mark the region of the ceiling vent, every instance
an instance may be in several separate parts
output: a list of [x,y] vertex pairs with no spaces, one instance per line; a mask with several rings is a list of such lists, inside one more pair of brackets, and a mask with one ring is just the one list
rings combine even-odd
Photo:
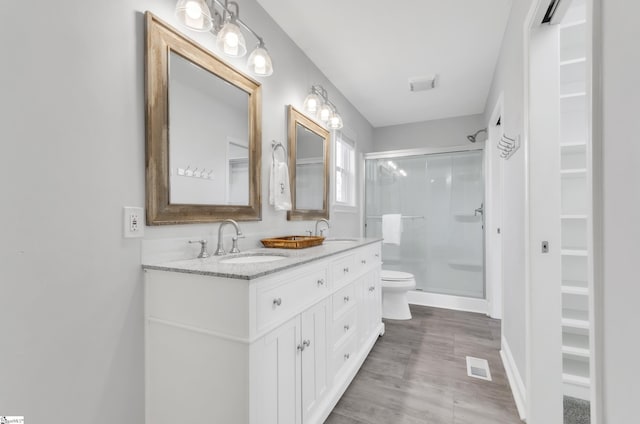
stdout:
[[429,76],[415,77],[409,79],[409,87],[411,92],[423,91],[435,88],[437,81],[437,75],[431,75]]

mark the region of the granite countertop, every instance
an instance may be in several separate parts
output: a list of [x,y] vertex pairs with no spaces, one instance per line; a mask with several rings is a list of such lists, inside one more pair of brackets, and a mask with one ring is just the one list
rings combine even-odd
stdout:
[[[261,248],[244,251],[238,254],[233,254],[222,256],[212,256],[208,258],[182,260],[159,263],[143,263],[142,267],[146,269],[177,272],[246,280],[251,280],[288,269],[334,255],[381,241],[381,238],[357,238],[341,239],[326,239],[322,245],[303,249],[287,249]],[[220,262],[231,258],[251,255],[268,255],[285,256],[285,259],[268,262],[257,263],[227,264]]]

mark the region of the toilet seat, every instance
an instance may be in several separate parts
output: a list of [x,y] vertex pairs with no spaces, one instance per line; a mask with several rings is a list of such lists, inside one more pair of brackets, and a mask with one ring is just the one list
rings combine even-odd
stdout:
[[384,270],[384,268],[381,272],[381,280],[386,281],[393,282],[413,280],[414,276],[411,274],[406,272],[390,270]]

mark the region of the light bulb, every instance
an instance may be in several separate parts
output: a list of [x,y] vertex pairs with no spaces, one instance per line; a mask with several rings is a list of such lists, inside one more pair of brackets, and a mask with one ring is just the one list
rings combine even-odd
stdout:
[[211,16],[211,12],[205,0],[179,0],[176,6],[175,12],[179,22],[192,30],[206,32],[212,28],[213,24]]
[[218,33],[216,43],[218,48],[226,55],[234,57],[240,57],[246,55],[246,45],[244,37],[241,32],[239,27],[227,18],[227,21]]
[[238,38],[237,34],[233,33],[228,33],[225,38],[225,43],[228,47],[233,48],[237,48],[238,44]]
[[328,123],[329,128],[337,130],[343,128],[343,122],[341,117],[337,112],[333,114],[329,120],[329,125]]
[[321,101],[318,95],[313,92],[311,92],[305,99],[303,107],[305,111],[309,114],[313,116],[317,115],[318,111]]
[[255,57],[254,61],[254,65],[255,73],[260,74],[264,74],[266,71],[266,61],[264,57],[260,55],[259,55]]
[[267,51],[261,43],[250,55],[247,62],[247,66],[252,73],[258,76],[269,76],[273,73],[273,69],[270,56]]
[[198,3],[199,2],[193,1],[189,1],[186,5],[186,15],[191,19],[195,20],[202,17],[202,9]]
[[324,122],[328,121],[332,115],[332,113],[331,109],[328,104],[323,104],[320,109],[319,116],[320,120]]

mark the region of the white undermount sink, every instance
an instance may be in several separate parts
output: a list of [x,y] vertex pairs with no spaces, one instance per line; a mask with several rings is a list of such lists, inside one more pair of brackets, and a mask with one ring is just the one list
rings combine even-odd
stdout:
[[288,257],[280,255],[262,254],[245,254],[247,255],[236,256],[218,261],[222,264],[251,264],[271,262],[282,260]]

